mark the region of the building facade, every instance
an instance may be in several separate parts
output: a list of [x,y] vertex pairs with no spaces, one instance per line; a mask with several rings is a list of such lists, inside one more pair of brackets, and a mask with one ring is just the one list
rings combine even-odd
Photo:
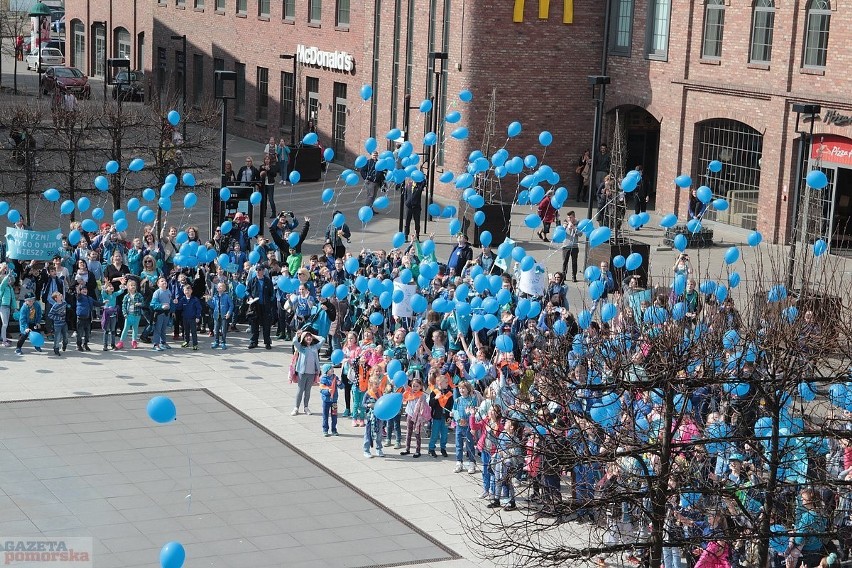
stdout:
[[[673,178],[682,173],[691,175],[695,185],[709,185],[716,197],[724,197],[731,203],[728,211],[709,213],[711,219],[747,230],[758,230],[771,242],[785,242],[797,237],[795,229],[807,229],[806,239],[829,238],[835,248],[850,248],[848,220],[852,209],[852,173],[848,156],[852,146],[852,102],[845,49],[852,13],[839,6],[839,0],[691,0],[683,3],[670,0],[612,0],[608,66],[613,81],[607,95],[608,123],[612,126],[616,109],[626,124],[629,152],[628,167],[656,158],[657,211],[677,211],[685,220],[689,192],[674,187]],[[791,227],[797,173],[817,167],[825,169],[831,183],[822,191],[803,191],[807,196],[808,226]],[[813,139],[809,141],[811,125],[804,115],[798,123],[794,103],[819,104],[822,112],[813,123]],[[724,165],[720,173],[709,172],[708,163],[719,159]],[[800,154],[805,162],[797,169]]]
[[[562,174],[569,189],[575,188],[574,170],[587,140],[594,109],[584,77],[600,72],[604,11],[596,0],[550,2],[546,0],[372,0],[363,3],[345,0],[65,0],[69,24],[68,45],[72,63],[89,75],[103,75],[105,55],[130,58],[132,67],[146,71],[151,91],[180,93],[186,72],[188,102],[196,106],[213,93],[213,69],[225,69],[237,72],[236,100],[231,102],[229,132],[266,142],[270,136],[298,139],[314,128],[324,146],[334,147],[338,161],[350,165],[370,135],[391,149],[385,134],[395,127],[403,130],[421,153],[424,134],[433,128],[419,108],[422,100],[434,97],[441,143],[436,162],[439,170],[462,171],[472,150],[494,151],[506,143],[506,126],[512,121],[522,122],[525,131],[506,146],[514,154],[545,153],[537,141],[540,130],[551,130],[555,142],[547,151],[546,161]],[[469,137],[460,141],[447,135],[460,124],[469,128]],[[456,109],[463,115],[459,124],[446,125],[442,117]],[[458,93],[466,88],[475,95],[471,103],[460,102]],[[500,190],[505,198],[514,198],[518,183]],[[366,101],[360,94],[364,84],[372,87],[373,97]],[[456,189],[440,183],[436,189],[450,195]],[[280,59],[297,53],[295,76],[292,59]],[[186,55],[179,38],[187,37]],[[491,128],[487,120],[494,100]]]

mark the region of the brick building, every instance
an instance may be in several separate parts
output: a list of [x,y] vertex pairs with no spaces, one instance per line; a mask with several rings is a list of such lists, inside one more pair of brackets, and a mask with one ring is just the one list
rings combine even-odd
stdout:
[[[552,2],[532,0],[371,0],[363,3],[340,0],[66,0],[70,62],[89,75],[104,75],[104,56],[129,58],[134,68],[146,70],[150,91],[167,88],[178,94],[182,84],[182,42],[170,38],[187,35],[187,99],[194,105],[213,94],[213,68],[232,70],[238,73],[237,100],[231,103],[229,131],[264,142],[270,136],[290,138],[292,101],[296,104],[296,140],[313,125],[324,145],[333,147],[340,162],[350,164],[370,135],[391,146],[384,136],[392,127],[404,129],[408,93],[410,101],[408,134],[419,152],[424,134],[430,130],[417,107],[441,85],[435,106],[440,117],[456,109],[464,115],[460,123],[471,131],[467,140],[448,139],[438,158],[439,170],[461,171],[472,150],[481,149],[492,91],[495,97],[495,133],[490,142],[490,153],[506,142],[506,126],[512,121],[521,121],[525,131],[507,147],[514,154],[543,153],[537,134],[546,128],[554,134],[554,143],[547,151],[547,161],[572,189],[576,183],[573,172],[593,121],[593,108],[584,76],[600,72],[604,11],[597,0]],[[279,55],[300,53],[294,81],[292,60],[282,60]],[[461,103],[457,94],[467,88],[475,95],[471,103]],[[371,85],[375,96],[365,102],[360,94],[363,85]],[[436,51],[448,54],[444,61],[429,55]],[[438,184],[437,191],[456,192],[448,185]],[[503,192],[514,197],[516,182]]]
[[[795,103],[821,104],[822,114],[813,124],[812,150],[804,152],[804,171],[821,166],[827,173],[831,184],[822,192],[810,191],[808,239],[835,234],[834,247],[850,247],[847,223],[852,209],[852,99],[845,51],[852,15],[838,6],[839,0],[695,0],[680,2],[667,0],[612,0],[608,74],[613,78],[605,101],[610,129],[616,108],[625,119],[629,151],[628,168],[644,161],[656,161],[657,211],[677,211],[685,218],[689,192],[677,189],[671,181],[680,173],[690,174],[695,184],[709,185],[717,196],[728,197],[730,210],[713,214],[715,220],[746,229],[757,229],[771,242],[788,241],[799,149]],[[721,160],[725,166],[717,175],[707,171],[710,160]],[[810,122],[801,120],[798,131],[810,134]]]

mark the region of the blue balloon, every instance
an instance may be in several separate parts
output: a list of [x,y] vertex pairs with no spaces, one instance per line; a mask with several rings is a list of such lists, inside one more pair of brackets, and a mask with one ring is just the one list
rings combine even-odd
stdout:
[[94,180],[94,185],[96,189],[103,192],[109,190],[109,182],[106,177],[102,176],[97,176]]
[[483,231],[479,236],[480,243],[483,247],[490,246],[492,239],[492,234],[488,231]]
[[584,271],[584,276],[587,281],[591,282],[600,279],[602,274],[600,268],[596,265],[589,265]]
[[730,288],[736,288],[740,284],[741,278],[740,274],[737,272],[732,272],[728,278],[728,284]]
[[[198,199],[195,193],[190,192],[185,195],[183,202],[185,208],[189,209],[193,208],[196,204]],[[226,188],[222,188],[220,192],[220,199],[222,196],[222,191],[226,191],[227,191],[228,195],[223,201],[229,199],[230,195],[230,191]]]
[[335,214],[332,220],[333,225],[337,228],[342,228],[345,223],[345,217],[342,213],[338,213],[336,214]]
[[[60,207],[60,213],[64,215],[68,215],[72,213],[75,209],[75,205],[73,201],[69,200],[65,200]],[[5,214],[8,209],[8,205],[6,209],[3,214]]]
[[423,141],[423,145],[429,147],[435,145],[437,141],[437,135],[433,132],[428,132],[424,137]]
[[424,114],[430,112],[432,109],[433,105],[431,100],[427,99],[424,99],[419,106],[419,111]]
[[722,162],[718,160],[713,160],[708,164],[708,168],[710,172],[716,173],[720,172],[722,168]]
[[81,212],[85,212],[89,209],[90,205],[90,200],[86,197],[80,197],[77,202],[77,209]]
[[121,232],[126,231],[128,227],[128,222],[126,218],[121,218],[117,220],[116,219],[115,225],[117,230]]
[[221,230],[222,234],[230,234],[233,228],[233,223],[227,220],[223,222],[221,226]]
[[36,331],[31,331],[29,335],[29,340],[33,346],[37,348],[41,348],[45,343],[45,339],[44,335]]
[[60,192],[55,188],[51,188],[43,191],[43,196],[47,201],[51,202],[55,202],[59,200],[60,196]]
[[157,396],[150,399],[147,405],[147,412],[149,417],[154,421],[161,424],[170,422],[176,420],[176,408],[174,402],[169,398],[165,396]]
[[298,184],[299,183],[301,179],[301,175],[299,171],[298,170],[294,170],[292,171],[291,171],[288,177],[290,183],[294,185]]
[[816,190],[821,190],[825,188],[828,184],[828,180],[826,174],[821,170],[813,170],[807,174],[806,179],[807,185]]
[[167,115],[167,120],[171,126],[176,126],[179,124],[181,117],[179,112],[175,110],[170,110]]
[[409,356],[415,355],[421,344],[421,338],[417,332],[412,331],[407,334],[405,338],[405,345]]
[[496,338],[495,345],[499,351],[504,353],[508,353],[513,351],[514,344],[512,339],[509,335],[501,334]]
[[734,263],[738,260],[740,256],[740,252],[738,248],[733,246],[728,248],[724,256],[725,263],[729,265]]
[[824,239],[819,239],[814,242],[813,249],[813,253],[815,257],[822,256],[827,250],[827,243]]
[[713,208],[719,211],[726,211],[729,207],[729,203],[726,199],[721,198],[713,200]]
[[156,193],[154,189],[149,187],[143,190],[142,195],[143,199],[147,201],[152,201],[156,199]]
[[196,180],[194,174],[190,172],[185,172],[182,176],[182,181],[185,186],[190,187],[194,187],[196,184]]
[[128,170],[132,172],[136,172],[140,171],[145,168],[145,163],[143,159],[139,158],[135,158],[131,160],[128,166]]
[[534,155],[528,155],[524,158],[523,162],[526,167],[531,168],[535,168],[538,163],[538,158]]
[[161,187],[160,192],[160,197],[170,197],[174,194],[175,190],[175,185],[173,184],[164,183]]
[[175,240],[178,245],[182,245],[188,241],[188,236],[186,232],[185,231],[181,231],[176,235]]
[[341,284],[336,287],[335,291],[335,295],[338,300],[344,300],[348,297],[349,293],[349,287],[345,284]]
[[543,146],[547,147],[553,142],[553,138],[552,134],[548,131],[542,131],[539,135],[539,143]]
[[[160,558],[161,568],[181,568],[185,561],[186,555],[184,547],[179,542],[173,541],[163,546],[160,553]],[[175,113],[177,111],[170,111]]]
[[346,271],[350,274],[355,274],[359,267],[359,263],[357,257],[351,257],[344,262],[344,267]]
[[323,190],[321,198],[324,205],[330,202],[334,199],[334,190],[331,188],[327,188]]
[[362,100],[367,101],[373,96],[373,90],[372,86],[368,84],[363,84],[360,90],[360,95]]
[[402,393],[396,392],[382,395],[375,404],[373,410],[373,415],[376,419],[385,421],[393,419],[401,412],[403,399]]
[[[8,212],[10,207],[7,201],[0,201],[0,215],[4,215]],[[73,211],[74,204],[71,201],[71,211]],[[67,201],[63,203],[63,207],[67,202]],[[62,214],[68,214],[66,213],[62,212],[64,213]]]
[[609,241],[611,234],[610,228],[606,226],[602,226],[597,228],[593,230],[589,237],[589,245],[592,247],[596,247],[604,243]]
[[334,150],[331,148],[325,148],[323,152],[323,158],[326,162],[330,162],[333,161],[335,154]]
[[392,243],[393,247],[398,248],[402,247],[406,241],[404,232],[398,232],[393,236]]
[[468,128],[464,126],[457,128],[451,133],[451,137],[458,140],[463,140],[467,138],[469,133]]
[[691,177],[685,174],[681,174],[675,178],[675,183],[677,187],[682,188],[688,188],[692,185],[692,181]]
[[105,168],[106,173],[112,175],[117,173],[120,167],[118,161],[111,160],[106,163]]
[[642,256],[638,253],[633,253],[629,254],[625,261],[626,268],[630,271],[638,269],[642,264]]
[[747,243],[748,241],[749,246],[754,247],[758,246],[762,240],[762,234],[756,231],[752,231],[747,238]]
[[519,263],[523,258],[527,256],[526,251],[522,248],[524,247],[516,246],[512,249],[511,253],[512,259]]
[[257,236],[260,231],[260,229],[257,225],[253,224],[248,227],[247,231],[247,235],[249,238],[253,238]]
[[522,272],[527,272],[531,270],[535,267],[535,259],[531,256],[528,255],[521,260],[519,264]]
[[299,233],[291,232],[287,239],[288,245],[292,248],[296,248],[298,245],[300,241],[300,235]]
[[376,209],[386,209],[390,205],[388,197],[385,195],[381,195],[373,202],[373,207]]
[[662,218],[659,225],[663,228],[669,228],[673,227],[677,224],[678,220],[677,214],[669,213]]
[[[421,250],[424,256],[428,256],[434,253],[435,248],[435,244],[433,240],[429,239],[424,241],[421,246]],[[430,277],[433,278],[438,273],[436,272]]]
[[466,89],[459,92],[459,99],[463,102],[469,102],[473,99],[473,95],[471,91]]
[[380,312],[375,312],[370,315],[369,320],[372,325],[381,326],[384,321],[384,315]]
[[92,217],[96,220],[100,220],[105,216],[105,212],[102,208],[98,207],[99,208],[95,208],[92,212]]
[[520,122],[515,121],[510,123],[507,129],[507,133],[510,138],[518,136],[522,130],[522,126]]
[[97,232],[98,228],[97,224],[94,220],[90,219],[86,219],[81,222],[81,227],[84,231],[92,233]]
[[161,197],[158,201],[159,208],[166,212],[170,212],[172,207],[171,199],[165,197]]
[[312,132],[308,132],[303,138],[303,144],[311,146],[316,145],[318,141],[318,137],[316,133]]
[[253,205],[258,205],[261,203],[262,199],[262,194],[258,191],[254,191],[250,196],[249,202]]
[[80,241],[82,237],[81,233],[76,229],[69,231],[68,237],[68,241],[72,246],[76,246]]
[[445,121],[448,123],[453,124],[459,122],[461,118],[461,113],[457,111],[455,111],[448,113],[445,117]]
[[688,242],[686,236],[682,234],[676,234],[673,240],[673,245],[678,251],[682,252],[686,249]]
[[428,307],[428,300],[423,296],[419,294],[414,294],[410,300],[410,305],[412,309],[415,313],[421,313],[425,312]]
[[602,295],[605,290],[605,286],[602,280],[596,280],[590,283],[589,289],[589,293],[590,297],[593,301],[597,301]]
[[365,224],[369,222],[373,217],[374,213],[372,208],[369,206],[362,206],[359,210],[358,217],[361,222]]
[[527,216],[524,221],[525,225],[530,229],[534,229],[540,226],[543,220],[536,214],[534,213]]
[[713,198],[712,190],[708,187],[703,185],[696,190],[696,197],[704,204],[709,203]]

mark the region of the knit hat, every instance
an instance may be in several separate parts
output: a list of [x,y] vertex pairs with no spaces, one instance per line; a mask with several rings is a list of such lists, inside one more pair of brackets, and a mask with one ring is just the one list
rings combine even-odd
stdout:
[[325,363],[321,368],[323,374],[326,374],[333,369],[333,365],[329,363]]

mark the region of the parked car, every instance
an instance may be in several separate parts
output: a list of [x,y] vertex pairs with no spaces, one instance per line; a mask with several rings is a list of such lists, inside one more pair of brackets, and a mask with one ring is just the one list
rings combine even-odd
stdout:
[[120,95],[122,101],[133,100],[144,101],[145,83],[144,73],[141,71],[120,71],[116,76],[114,80],[115,84],[112,89],[112,97],[117,100]]
[[78,98],[89,99],[91,95],[91,89],[88,83],[88,77],[75,67],[59,66],[48,68],[42,77],[41,81],[42,85],[42,92],[47,95],[51,93],[58,87],[62,91],[68,91],[74,94]]
[[40,72],[46,68],[56,66],[60,66],[64,64],[65,60],[64,56],[60,50],[52,47],[42,47],[40,60],[38,48],[29,53],[26,57],[27,68]]

